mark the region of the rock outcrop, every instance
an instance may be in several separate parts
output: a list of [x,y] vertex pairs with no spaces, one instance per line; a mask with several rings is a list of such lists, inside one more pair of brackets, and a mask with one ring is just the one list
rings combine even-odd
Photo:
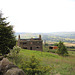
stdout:
[[0,75],[25,75],[24,71],[20,69],[15,65],[6,58],[3,58],[1,55],[0,58]]

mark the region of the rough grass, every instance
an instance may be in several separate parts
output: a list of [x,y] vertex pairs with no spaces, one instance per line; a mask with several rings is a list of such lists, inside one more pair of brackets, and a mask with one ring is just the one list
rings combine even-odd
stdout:
[[[53,66],[54,69],[53,70],[51,74],[52,75],[56,75],[57,74],[62,75],[75,75],[75,52],[71,51],[69,51],[69,56],[67,57],[63,57],[56,54],[53,54],[49,52],[43,52],[37,51],[31,50],[33,51],[29,50],[22,49],[20,52],[20,55],[23,59],[28,60],[28,58],[29,58],[33,55],[35,55],[35,57],[41,60],[42,61],[40,61],[43,66],[48,66],[46,65]],[[55,74],[55,73],[56,73],[56,74]]]

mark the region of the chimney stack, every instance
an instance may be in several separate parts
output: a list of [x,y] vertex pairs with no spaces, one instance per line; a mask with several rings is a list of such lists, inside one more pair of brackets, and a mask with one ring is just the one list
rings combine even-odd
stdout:
[[41,35],[39,35],[39,39],[41,40]]
[[20,40],[20,34],[18,37],[18,40]]
[[18,35],[18,41],[17,46],[20,46],[20,35]]

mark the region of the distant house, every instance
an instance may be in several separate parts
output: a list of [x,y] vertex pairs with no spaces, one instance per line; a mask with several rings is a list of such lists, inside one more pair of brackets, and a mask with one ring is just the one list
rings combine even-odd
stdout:
[[58,49],[58,46],[49,46],[49,49]]
[[21,39],[19,34],[18,39],[18,46],[24,49],[35,50],[40,51],[44,50],[43,49],[42,45],[43,41],[41,38],[41,35],[39,35],[39,38],[35,38],[25,39]]

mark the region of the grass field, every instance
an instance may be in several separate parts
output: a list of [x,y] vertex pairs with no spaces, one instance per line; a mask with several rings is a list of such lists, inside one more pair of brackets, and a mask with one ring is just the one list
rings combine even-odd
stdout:
[[65,44],[64,42],[65,46],[75,46],[75,44],[71,43],[69,43],[65,42]]
[[75,75],[75,52],[73,51],[69,51],[69,56],[67,57],[63,57],[56,54],[55,54],[48,52],[43,52],[37,51],[31,50],[33,51],[29,50],[22,49],[20,52],[20,56],[24,59],[25,59],[25,61],[29,59],[32,55],[36,55],[34,56],[42,61],[40,61],[41,63],[41,65],[45,66],[49,65],[49,66],[53,67],[53,70],[51,74],[48,75]]

